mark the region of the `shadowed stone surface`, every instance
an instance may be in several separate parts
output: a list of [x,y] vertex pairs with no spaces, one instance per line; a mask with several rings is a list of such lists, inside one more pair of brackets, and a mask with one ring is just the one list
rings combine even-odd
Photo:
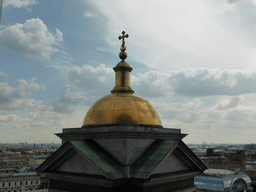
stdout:
[[101,171],[99,169],[96,165],[92,163],[88,160],[84,158],[80,157],[82,156],[78,154],[75,154],[71,157],[58,168],[57,171],[67,172],[78,173],[90,174],[97,175],[102,175]]
[[132,160],[146,149],[146,147],[147,147],[155,141],[154,139],[94,139],[95,143],[96,142],[125,164],[129,164],[131,160]]

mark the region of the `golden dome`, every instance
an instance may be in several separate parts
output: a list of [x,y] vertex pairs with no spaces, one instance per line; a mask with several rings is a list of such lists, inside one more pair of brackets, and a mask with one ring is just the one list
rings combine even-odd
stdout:
[[109,124],[132,124],[153,125],[162,126],[161,121],[158,114],[149,102],[142,98],[136,95],[127,93],[117,93],[115,94],[111,94],[104,97],[99,100],[91,107],[86,116],[84,120],[83,125],[88,125]]
[[128,35],[124,35],[126,32],[122,32],[123,36],[118,38],[123,41],[122,45],[121,52],[118,56],[123,60],[113,68],[116,74],[115,87],[111,92],[112,94],[106,96],[97,101],[90,109],[87,113],[82,126],[95,125],[118,125],[122,124],[145,125],[162,126],[161,121],[158,114],[149,102],[142,98],[138,96],[133,94],[134,92],[130,86],[130,73],[132,69],[129,64],[124,61],[126,59],[127,55],[125,51],[125,45],[124,38],[128,38]]

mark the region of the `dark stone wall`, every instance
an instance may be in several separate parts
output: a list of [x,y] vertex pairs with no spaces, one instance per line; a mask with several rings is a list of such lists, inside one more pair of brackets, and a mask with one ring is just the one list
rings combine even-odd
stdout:
[[83,191],[90,192],[111,192],[111,189],[102,187],[87,185],[75,183],[67,182],[52,180],[50,182],[50,188],[55,189],[66,191],[79,192],[85,192]]
[[194,179],[192,178],[193,179],[182,180],[168,183],[152,186],[148,187],[143,190],[143,192],[171,192],[175,190],[179,190],[194,186]]
[[66,182],[51,180],[50,184],[50,188],[52,189],[56,189],[62,191],[82,192],[86,191],[87,192],[118,192],[122,191],[143,192],[171,192],[175,190],[179,190],[194,186],[194,182],[193,178],[191,179],[183,180],[179,181],[162,184],[155,185],[147,187],[143,187],[143,182],[140,182],[132,180],[127,180],[121,181],[119,185],[112,188],[105,187],[101,187],[76,183]]

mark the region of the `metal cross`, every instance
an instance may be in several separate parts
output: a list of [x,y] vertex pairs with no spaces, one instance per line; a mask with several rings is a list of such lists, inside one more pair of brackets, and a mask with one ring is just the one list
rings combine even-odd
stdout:
[[125,44],[125,40],[124,39],[129,37],[129,36],[127,33],[125,36],[125,31],[123,31],[122,34],[122,36],[119,36],[118,39],[121,40],[122,38],[122,45],[120,50],[123,52],[126,50]]

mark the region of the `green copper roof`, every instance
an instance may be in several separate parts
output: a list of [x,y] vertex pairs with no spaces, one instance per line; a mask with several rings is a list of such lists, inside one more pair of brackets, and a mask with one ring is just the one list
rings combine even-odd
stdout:
[[132,167],[132,174],[134,178],[143,178],[145,179],[149,177],[151,172],[155,169],[158,164],[170,153],[173,151],[173,150],[177,145],[179,141],[177,140],[158,140],[151,144],[151,146],[144,152],[133,162]]
[[102,151],[97,147],[93,146],[90,142],[86,141],[70,141],[77,149],[89,159],[96,165],[106,174],[111,178],[114,179],[124,178],[125,176],[123,172],[120,168],[121,165],[119,164],[114,160],[107,154]]
[[[92,163],[97,166],[99,171],[107,178],[112,180],[126,178],[146,179],[150,177],[152,173],[163,160],[176,149],[180,140],[156,140],[152,143],[132,161],[127,165],[126,165],[121,162],[114,156],[109,152],[94,141],[90,139],[82,141],[69,140],[65,143],[49,158],[41,165],[37,169],[37,171],[42,172],[53,172],[67,160],[65,156],[74,154],[74,152],[79,154]],[[194,161],[188,160],[191,164],[195,165],[193,162],[198,159],[193,158]],[[197,164],[201,165],[200,164],[199,159]],[[193,154],[192,151],[189,155]],[[185,152],[189,150],[188,148]]]
[[93,144],[88,140],[84,141],[70,141],[72,145],[73,145],[83,154],[101,169],[109,178],[116,179],[123,178],[127,176],[129,177],[145,179],[149,177],[151,173],[168,154],[172,152],[177,145],[180,140],[157,140],[154,142],[143,152],[133,161],[127,166],[119,164],[114,157],[112,157],[105,152],[107,151],[103,151],[97,146],[95,146],[95,143]]

